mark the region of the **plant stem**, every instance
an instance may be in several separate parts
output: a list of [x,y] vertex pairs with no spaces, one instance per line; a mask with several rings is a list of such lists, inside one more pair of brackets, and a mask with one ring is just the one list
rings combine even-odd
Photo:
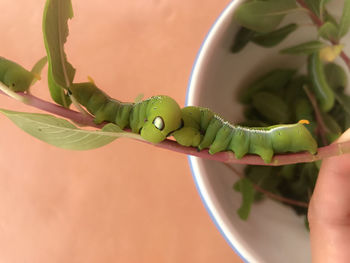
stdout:
[[[312,162],[326,158],[347,153],[350,153],[350,141],[339,143],[335,143],[318,149],[318,154],[314,155],[306,152],[286,154],[275,155],[271,163],[265,163],[259,156],[253,155],[247,155],[241,159],[236,158],[233,152],[229,151],[217,153],[213,155],[209,154],[207,150],[198,151],[196,148],[183,146],[177,143],[176,141],[168,139],[156,145],[146,141],[138,140],[145,143],[154,145],[156,147],[181,153],[198,157],[205,159],[228,163],[232,163],[256,165],[270,165],[275,166],[299,163],[308,162]],[[16,93],[19,95],[28,99],[27,105],[34,107],[59,116],[69,119],[74,122],[80,124],[97,128],[101,128],[107,123],[95,124],[92,116],[83,114],[43,100],[34,96],[34,95],[22,93]],[[0,93],[4,94],[1,90]]]
[[323,21],[315,14],[313,13],[311,9],[309,9],[309,8],[304,1],[305,0],[296,0],[296,1],[299,5],[307,10],[310,18],[317,27],[321,27],[323,25]]
[[316,98],[315,97],[305,85],[303,88],[313,108],[315,113],[315,117],[317,122],[317,130],[319,135],[320,135],[323,145],[327,145],[328,143],[326,137],[326,133],[328,130],[328,129],[323,120],[322,115],[317,104]]
[[[71,120],[82,125],[89,126],[97,128],[102,128],[106,123],[102,124],[98,124],[94,123],[93,118],[91,115],[82,114],[79,112],[65,108],[61,106],[48,102],[37,97],[31,94],[20,92],[15,94],[26,101],[25,104],[38,109],[66,118]],[[0,92],[1,93],[7,95],[7,94],[1,91]]]
[[[255,190],[262,193],[268,197],[272,199],[274,199],[281,202],[296,206],[303,207],[308,207],[308,203],[295,200],[287,198],[284,197],[270,192],[260,187],[259,185],[252,183]],[[238,176],[241,178],[244,178],[245,176],[237,171],[235,168],[230,165],[225,163],[224,165]]]

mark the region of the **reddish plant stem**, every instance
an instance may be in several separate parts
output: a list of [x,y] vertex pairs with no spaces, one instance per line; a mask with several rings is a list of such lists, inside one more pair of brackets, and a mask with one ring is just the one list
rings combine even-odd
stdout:
[[350,71],[350,59],[344,51],[342,51],[340,55],[340,56],[343,60],[347,66]]
[[[28,100],[26,104],[29,106],[48,112],[68,119],[80,124],[97,128],[102,128],[105,124],[99,124],[94,123],[93,118],[94,120],[93,116],[85,114],[69,109],[63,107],[46,101],[39,98],[31,94],[24,93],[22,92],[18,92],[18,94],[24,97]],[[1,91],[0,90],[0,94],[8,96],[6,94]]]
[[317,27],[321,27],[323,25],[323,21],[315,14],[312,12],[303,0],[296,0],[296,1],[299,5],[307,10],[310,18]]
[[[253,155],[247,155],[241,159],[236,159],[234,153],[230,151],[217,153],[214,155],[209,154],[207,150],[198,151],[196,148],[183,146],[172,140],[168,139],[158,144],[154,144],[144,141],[140,141],[146,143],[151,144],[157,147],[181,153],[198,157],[205,159],[228,163],[232,163],[256,165],[270,165],[275,166],[315,161],[334,156],[346,153],[350,153],[350,141],[346,142],[329,145],[318,149],[318,154],[314,155],[306,152],[287,154],[283,154],[275,155],[271,163],[266,164],[259,156]],[[76,123],[97,128],[102,128],[105,124],[96,125],[93,121],[93,117],[89,115],[85,115],[81,113],[65,108],[38,98],[30,94],[18,93],[21,95],[29,99],[28,105],[51,113],[71,120]],[[0,94],[4,94],[1,91]]]
[[[262,193],[268,197],[272,199],[274,199],[281,202],[296,206],[305,207],[307,208],[308,207],[308,203],[303,202],[287,198],[284,197],[270,192],[262,188],[258,185],[253,183],[253,186],[255,190]],[[244,178],[245,176],[237,171],[235,168],[228,164],[224,164],[224,165],[238,176],[241,178]]]
[[328,143],[326,137],[326,133],[328,130],[328,129],[323,120],[322,115],[317,104],[317,102],[315,97],[306,86],[305,88],[304,86],[304,90],[314,110],[316,119],[317,121],[317,130],[321,138],[323,145],[327,145]]

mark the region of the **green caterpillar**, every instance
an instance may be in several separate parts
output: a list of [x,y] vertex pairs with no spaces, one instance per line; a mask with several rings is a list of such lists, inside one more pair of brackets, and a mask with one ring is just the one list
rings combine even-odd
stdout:
[[96,87],[94,83],[87,82],[83,83],[73,84],[70,90],[71,93],[78,102],[86,108],[89,112],[95,116],[95,122],[98,123],[105,121],[111,122],[116,124],[122,129],[130,127],[133,133],[140,133],[141,137],[150,142],[154,143],[158,143],[166,139],[171,133],[180,128],[182,124],[181,117],[181,110],[176,101],[169,97],[165,96],[156,96],[138,103],[124,103],[111,98],[101,90]]
[[95,116],[95,122],[100,123],[106,121],[115,123],[123,129],[129,127],[135,133],[139,133],[144,139],[153,143],[158,143],[164,140],[171,134],[179,144],[186,146],[191,146],[196,147],[200,150],[208,148],[211,155],[223,151],[233,151],[238,159],[247,154],[257,154],[267,163],[271,162],[273,155],[278,153],[308,151],[312,154],[315,154],[317,150],[317,143],[304,125],[304,121],[295,124],[279,125],[261,128],[250,128],[239,126],[234,126],[225,121],[210,110],[205,108],[191,106],[180,109],[179,105],[172,99],[166,96],[156,96],[138,103],[124,103],[113,99],[99,89],[92,82],[73,84],[70,91],[77,101],[86,108],[89,112]]
[[33,82],[37,77],[35,73],[28,71],[18,64],[12,61],[6,59],[2,57],[0,57],[0,81],[2,82],[8,87],[12,90],[16,92],[20,92],[27,91]]
[[308,151],[312,154],[317,153],[317,143],[310,133],[304,125],[308,121],[301,121],[294,124],[276,125],[268,127],[254,127],[250,128],[246,127],[232,125],[208,109],[199,107],[190,106],[182,109],[183,127],[172,134],[178,143],[182,145],[198,147],[199,150],[209,148],[209,153],[212,154],[223,151],[233,151],[238,159],[242,158],[245,154],[258,154],[266,163],[270,163],[274,154],[276,153],[295,152]]

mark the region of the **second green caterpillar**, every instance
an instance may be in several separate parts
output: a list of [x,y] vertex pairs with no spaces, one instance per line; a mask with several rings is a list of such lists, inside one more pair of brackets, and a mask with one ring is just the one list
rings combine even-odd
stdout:
[[182,114],[184,123],[183,127],[172,134],[178,143],[187,146],[192,146],[196,147],[200,150],[208,148],[211,155],[223,151],[231,151],[235,153],[236,158],[240,159],[247,154],[255,154],[260,156],[266,163],[271,163],[274,153],[296,152],[307,151],[314,155],[317,151],[317,143],[304,124],[308,122],[303,120],[297,123],[293,124],[276,125],[267,127],[250,127],[236,126],[229,123],[208,109],[199,107],[190,106],[182,109]]
[[164,140],[171,134],[179,144],[186,146],[192,146],[196,147],[200,150],[208,148],[211,155],[223,151],[233,151],[238,159],[247,154],[257,154],[267,163],[271,162],[273,155],[277,153],[309,151],[311,154],[315,154],[317,150],[317,143],[304,125],[303,121],[294,124],[278,125],[263,128],[261,127],[251,128],[239,126],[234,126],[227,122],[207,108],[196,107],[192,106],[181,109],[177,103],[171,98],[166,96],[156,96],[138,103],[124,103],[113,99],[99,89],[92,82],[73,84],[70,90],[72,94],[80,104],[84,106],[89,112],[95,116],[95,122],[99,123],[106,121],[115,123],[123,129],[129,127],[135,133],[139,133],[144,139],[153,143],[158,143]]

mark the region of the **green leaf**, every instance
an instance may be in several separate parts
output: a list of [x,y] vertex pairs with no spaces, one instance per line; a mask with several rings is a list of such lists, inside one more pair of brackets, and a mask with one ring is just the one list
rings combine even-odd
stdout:
[[237,211],[237,212],[239,216],[242,220],[247,220],[248,217],[251,209],[251,206],[254,200],[254,195],[255,191],[252,183],[249,179],[245,178],[241,178],[239,182],[239,190],[242,194],[242,202],[240,207]]
[[252,103],[253,103],[254,108],[263,116],[268,120],[274,123],[287,123],[289,119],[289,109],[287,105],[282,99],[275,95],[271,93],[267,92],[261,92],[254,94]]
[[37,61],[36,63],[31,70],[31,74],[32,72],[35,76],[31,84],[32,86],[36,81],[40,79],[42,69],[44,68],[47,62],[47,58],[46,56]]
[[252,97],[256,92],[264,90],[265,91],[270,91],[277,92],[283,89],[284,87],[295,74],[296,70],[292,69],[274,69],[255,80],[247,86],[243,86],[239,91],[238,96],[239,101],[246,104],[251,102]]
[[64,49],[64,45],[67,39],[69,33],[67,21],[73,17],[73,14],[71,0],[47,0],[46,3],[43,16],[43,32],[45,47],[46,48],[49,66],[48,75],[50,91],[52,97],[54,101],[63,106],[68,107],[70,103],[66,94],[65,95],[63,89],[67,89],[73,81],[75,73],[75,70],[68,61]]
[[339,23],[339,38],[340,38],[346,35],[349,29],[350,25],[350,0],[345,0],[344,3],[342,16]]
[[252,39],[255,36],[256,32],[244,27],[240,27],[235,36],[233,44],[231,48],[232,53],[236,53],[242,50]]
[[338,40],[339,29],[338,29],[337,25],[332,23],[333,22],[326,22],[319,28],[318,32],[319,36],[327,40],[336,41]]
[[98,148],[110,143],[119,137],[126,137],[141,138],[139,135],[124,131],[114,124],[108,124],[101,130],[95,130],[95,131],[79,129],[71,123],[64,119],[61,119],[51,115],[34,113],[19,112],[2,109],[0,109],[0,112],[7,116],[11,121],[24,131],[40,140],[57,147],[72,150],[86,150]]
[[303,75],[299,75],[289,81],[285,89],[285,91],[284,95],[285,101],[288,105],[291,108],[295,106],[295,102],[298,97],[305,97],[306,95],[304,89],[303,90],[304,85],[308,84],[309,80],[307,76]]
[[49,64],[48,71],[48,84],[50,93],[53,100],[57,103],[61,105],[66,108],[67,108],[70,106],[71,102],[71,100],[68,94],[64,91],[63,87],[58,84],[55,80],[52,72],[52,68]]
[[289,24],[276,30],[268,33],[256,33],[254,37],[252,39],[253,42],[261,46],[267,47],[271,47],[276,45],[283,41],[288,35],[296,30],[298,26],[295,24]]
[[324,67],[326,78],[329,85],[336,91],[336,90],[343,91],[347,85],[347,75],[344,69],[339,65],[335,63],[327,63]]
[[297,8],[295,0],[271,0],[267,1],[253,1],[240,4],[235,13],[235,18],[240,25],[255,31],[263,33],[269,32],[275,29],[279,25],[286,14],[291,11]]
[[321,17],[322,12],[323,14],[324,5],[326,1],[322,0],[304,0],[305,3],[311,11],[319,17]]
[[312,41],[311,41],[303,43],[290,47],[284,49],[280,51],[280,53],[285,54],[307,54],[309,55],[320,50],[321,49],[326,46],[324,43],[316,40]]
[[35,77],[34,76],[32,83],[31,81],[31,86],[32,86],[39,80],[41,80],[41,72],[42,70],[45,66],[47,62],[47,58],[46,56],[37,61],[37,62],[33,67],[31,71],[31,73],[33,73]]

